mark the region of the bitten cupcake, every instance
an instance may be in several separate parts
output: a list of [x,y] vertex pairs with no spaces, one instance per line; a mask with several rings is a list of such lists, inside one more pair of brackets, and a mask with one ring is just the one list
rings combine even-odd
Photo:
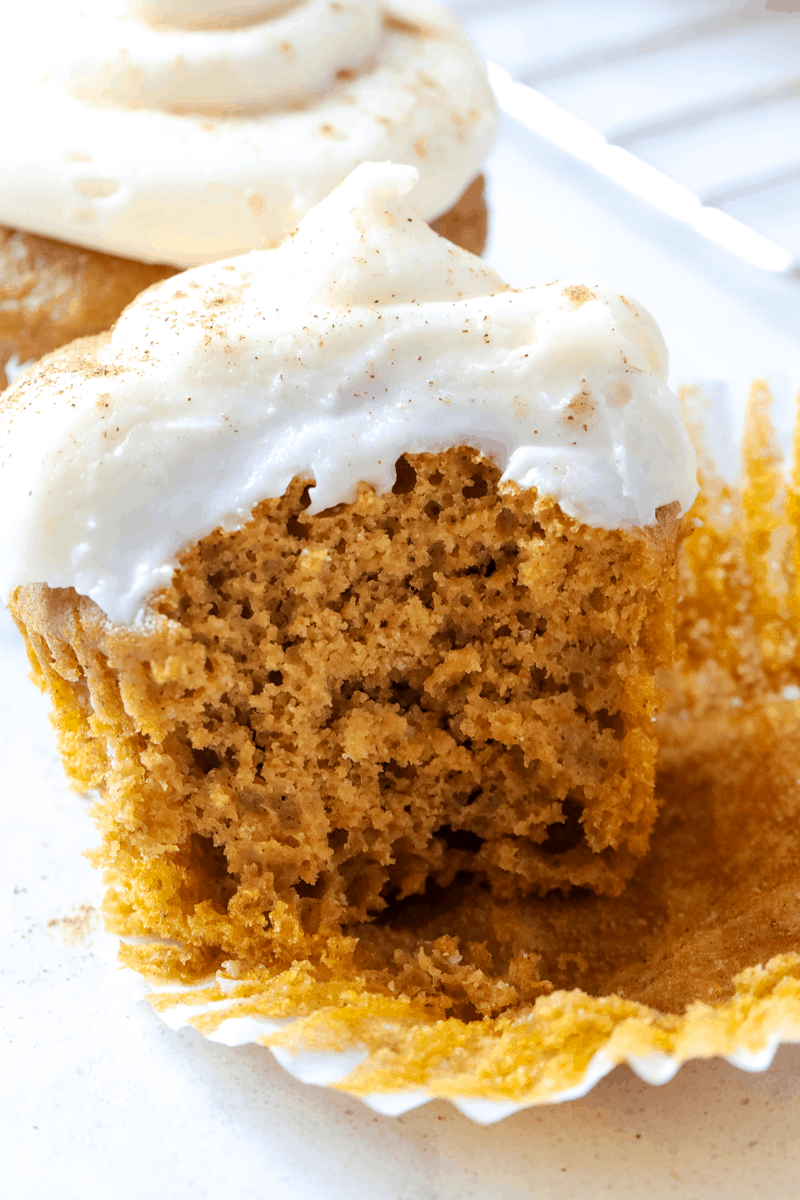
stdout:
[[479,254],[485,242],[487,216],[480,170],[493,138],[497,114],[484,69],[458,24],[438,5],[417,0],[302,0],[298,1],[90,0],[86,3],[36,5],[15,17],[0,89],[7,111],[25,111],[25,120],[9,123],[4,140],[0,193],[0,369],[11,358],[16,366],[70,340],[108,327],[139,290],[177,270],[263,247],[282,237],[361,161],[389,160],[415,165],[420,175],[418,205],[423,218],[455,242]]
[[[377,996],[428,993],[433,1011],[489,1015],[534,998],[547,987],[524,931],[499,954],[446,915],[453,895],[484,908],[571,888],[617,897],[646,852],[655,815],[656,672],[672,662],[680,517],[696,496],[695,458],[675,398],[665,386],[666,351],[654,321],[632,300],[594,284],[562,283],[515,292],[479,259],[434,234],[406,197],[418,174],[408,166],[362,164],[277,248],[198,268],[150,289],[130,306],[111,333],[57,351],[5,393],[0,499],[17,517],[3,535],[2,584],[53,702],[67,768],[79,784],[101,789],[102,860],[114,877],[112,911],[127,932],[170,939],[156,948],[183,978],[198,978],[232,960],[240,976],[270,970],[288,953],[346,981],[365,971]],[[395,914],[431,895],[443,925],[433,938]]]
[[55,352],[4,394],[0,476],[2,588],[28,645],[35,678],[50,694],[66,767],[78,786],[99,788],[97,862],[107,870],[106,919],[125,939],[121,959],[158,983],[151,1001],[173,1027],[187,1022],[226,1045],[260,1040],[300,1079],[341,1087],[389,1114],[443,1095],[482,1121],[533,1103],[579,1095],[622,1060],[651,1082],[665,1082],[687,1058],[720,1054],[746,1069],[764,1069],[780,1040],[800,1040],[800,924],[797,816],[800,809],[800,460],[786,480],[774,444],[766,388],[754,389],[744,442],[741,492],[715,479],[706,460],[699,497],[694,453],[676,399],[665,386],[666,352],[656,325],[634,300],[589,280],[511,291],[485,263],[435,235],[413,209],[413,167],[362,164],[276,248],[196,268],[137,297],[111,332]]

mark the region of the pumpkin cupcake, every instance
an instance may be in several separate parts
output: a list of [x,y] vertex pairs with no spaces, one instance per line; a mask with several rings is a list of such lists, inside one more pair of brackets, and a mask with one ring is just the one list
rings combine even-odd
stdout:
[[15,367],[71,339],[108,328],[140,289],[181,269],[267,246],[284,235],[362,160],[389,160],[414,164],[420,173],[419,210],[443,235],[479,254],[485,242],[487,216],[480,170],[493,138],[497,116],[484,69],[459,26],[442,7],[419,0],[301,0],[297,2],[178,0],[91,1],[58,5],[43,24],[38,10],[15,17],[14,45],[0,83],[9,111],[25,109],[26,120],[8,124],[0,176],[0,371],[10,358]]
[[[696,496],[695,459],[675,398],[664,385],[665,350],[654,322],[635,302],[591,283],[511,290],[482,261],[434,234],[406,197],[417,175],[410,166],[363,164],[276,248],[201,267],[157,285],[132,303],[110,334],[77,342],[42,361],[5,393],[0,497],[17,518],[4,534],[3,587],[53,704],[68,771],[80,786],[100,788],[101,860],[111,873],[113,919],[124,932],[163,938],[147,950],[152,964],[196,980],[232,961],[237,978],[265,978],[301,959],[338,987],[360,981],[374,996],[428,997],[432,1011],[471,1018],[530,1002],[548,988],[523,937],[507,955],[485,941],[477,915],[579,888],[586,895],[618,897],[647,851],[655,814],[657,673],[672,663],[680,518]],[[449,904],[466,890],[473,917],[448,925]]]

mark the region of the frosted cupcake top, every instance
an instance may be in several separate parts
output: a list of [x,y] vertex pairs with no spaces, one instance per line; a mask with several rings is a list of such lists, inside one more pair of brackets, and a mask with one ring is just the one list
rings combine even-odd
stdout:
[[496,111],[483,67],[456,21],[432,0],[35,0],[4,16],[5,53],[0,88],[3,112],[25,115],[5,122],[0,183],[0,223],[140,260],[186,267],[259,248],[284,235],[361,161],[389,159],[416,165],[421,173],[417,201],[421,216],[430,221],[451,208],[478,173],[495,133]]
[[658,507],[678,500],[686,512],[697,493],[695,459],[676,400],[664,383],[667,361],[663,340],[652,318],[632,300],[594,284],[561,282],[519,291],[508,289],[488,264],[434,234],[406,197],[418,178],[414,167],[363,163],[277,248],[198,268],[148,289],[130,305],[109,335],[78,343],[43,360],[0,397],[3,437],[0,453],[0,505],[10,518],[0,534],[0,580],[5,598],[16,585],[39,582],[89,595],[117,622],[135,621],[148,595],[168,584],[179,549],[217,527],[238,528],[262,499],[281,496],[294,476],[313,479],[310,514],[353,498],[362,479],[383,492],[393,487],[397,457],[467,443],[500,462],[504,480],[554,496],[566,513],[599,528],[652,524]]

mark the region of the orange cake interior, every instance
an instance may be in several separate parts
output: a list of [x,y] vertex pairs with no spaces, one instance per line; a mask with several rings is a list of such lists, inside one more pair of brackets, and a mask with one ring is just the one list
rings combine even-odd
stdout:
[[[274,924],[277,950],[262,970],[240,973],[230,961],[212,982],[180,994],[152,997],[159,1010],[184,1002],[213,1005],[192,1022],[208,1033],[229,1015],[296,1016],[294,1023],[260,1039],[290,1049],[358,1050],[365,1060],[336,1086],[356,1094],[415,1089],[442,1096],[476,1096],[533,1104],[580,1084],[597,1053],[610,1065],[633,1056],[670,1055],[676,1059],[763,1050],[781,1039],[800,1039],[800,422],[796,426],[794,465],[785,475],[771,425],[769,392],[758,384],[752,394],[743,444],[743,476],[739,488],[721,483],[707,454],[702,454],[701,489],[680,554],[675,665],[662,679],[669,701],[656,722],[660,749],[656,785],[659,813],[646,854],[621,896],[601,896],[581,887],[540,896],[495,898],[485,884],[460,875],[451,885],[396,904],[382,916],[383,925],[399,943],[412,931],[420,946],[399,991],[386,990],[359,958],[360,943],[345,937],[318,953],[286,910]],[[481,950],[468,982],[499,1015],[469,1021],[443,993],[452,988],[466,943]],[[180,977],[179,954],[160,945],[127,946],[124,960],[170,982]],[[120,894],[111,890],[109,910],[119,929],[133,928]],[[520,987],[520,953],[538,979]],[[500,963],[509,964],[501,978],[492,974]],[[700,421],[692,430],[700,446]]]
[[[590,826],[587,801],[577,823],[564,795],[560,817],[516,835],[529,866],[520,878],[491,853],[509,834],[488,838],[479,801],[465,785],[435,819],[450,826],[430,840],[417,884],[404,883],[374,852],[386,830],[364,824],[348,858],[349,829],[327,842],[333,854],[315,880],[298,878],[298,847],[286,840],[284,885],[264,922],[261,883],[235,889],[222,839],[193,831],[182,852],[180,823],[164,824],[154,798],[136,790],[147,770],[164,768],[161,734],[171,714],[144,698],[187,685],[184,657],[145,652],[121,674],[113,659],[125,654],[88,603],[70,594],[23,588],[14,598],[17,618],[28,632],[35,676],[50,692],[63,747],[81,786],[101,781],[109,733],[128,720],[131,733],[117,741],[123,766],[134,780],[125,807],[111,812],[107,792],[95,811],[106,841],[96,857],[109,868],[108,919],[118,932],[173,937],[123,945],[123,961],[162,981],[196,986],[153,999],[160,1009],[182,1002],[212,1005],[193,1022],[208,1033],[230,1012],[299,1019],[262,1040],[322,1049],[360,1048],[366,1060],[338,1085],[358,1094],[422,1087],[431,1095],[473,1095],[533,1102],[577,1082],[598,1049],[618,1062],[630,1053],[723,1054],[800,1029],[800,598],[800,435],[792,474],[785,478],[774,445],[768,392],[760,385],[753,390],[744,445],[744,474],[740,489],[719,482],[706,456],[701,488],[680,553],[677,598],[670,597],[666,526],[645,536],[585,535],[545,500],[498,492],[491,466],[464,452],[410,460],[400,471],[394,499],[363,489],[354,508],[306,518],[301,484],[255,513],[303,541],[283,593],[289,628],[306,637],[324,593],[332,524],[360,513],[429,521],[433,532],[411,573],[427,623],[441,592],[469,599],[454,627],[466,648],[481,614],[480,669],[450,677],[419,713],[441,714],[444,696],[462,713],[486,683],[496,689],[498,665],[516,643],[545,649],[556,625],[522,642],[523,621],[507,635],[509,593],[519,587],[524,546],[564,537],[562,565],[591,554],[595,573],[621,554],[643,588],[661,554],[665,579],[641,624],[656,659],[668,649],[670,610],[677,619],[675,665],[659,674],[668,702],[654,723],[659,745],[655,792],[659,810],[648,848],[623,890],[548,875],[573,863]],[[158,597],[147,646],[163,646],[160,622],[178,622],[195,605],[205,605],[194,686],[220,671],[232,611],[251,624],[223,549],[230,535],[214,534],[184,556],[172,588]],[[362,686],[362,696],[335,717],[345,761],[368,773],[399,722],[376,722],[380,705],[406,720],[414,704]],[[246,759],[246,742],[233,740],[227,776],[218,752],[186,747],[162,793],[195,772],[198,796],[212,775],[220,785],[193,805],[193,822],[217,800],[221,825],[230,809],[231,780]],[[614,745],[608,768],[626,769],[634,729],[646,763],[653,745],[644,726],[608,697],[603,720],[568,726],[585,754]],[[599,594],[568,572],[575,617],[601,639],[614,635],[598,618],[621,605],[600,603],[624,575],[612,568]],[[287,645],[270,684],[289,706],[295,670],[314,676],[315,665]],[[476,570],[432,569],[430,550],[455,545]],[[336,614],[348,621],[348,635],[374,636],[352,593]],[[444,481],[459,513],[459,534],[446,538],[451,508],[442,502]],[[393,786],[399,801],[410,776],[394,751]],[[235,727],[236,700],[231,692],[216,730]],[[388,564],[396,553],[400,523],[386,525]],[[497,799],[508,802],[508,764],[493,785]],[[519,762],[517,749],[493,750],[494,764]],[[348,572],[358,571],[359,542],[347,547]],[[424,799],[435,809],[442,799],[428,777]],[[219,955],[238,918],[244,933]],[[480,527],[484,551],[476,555],[470,530]],[[610,864],[617,851],[592,851],[596,862]],[[370,861],[375,864],[348,877],[347,863]],[[414,649],[414,624],[404,630],[404,647]],[[148,859],[157,831],[163,847]],[[248,879],[264,880],[260,864]]]
[[[653,528],[608,531],[580,525],[550,500],[499,482],[500,470],[471,449],[400,458],[393,490],[384,496],[361,484],[356,502],[307,517],[309,483],[296,479],[283,497],[262,502],[244,528],[214,532],[184,551],[170,587],[151,600],[143,630],[110,626],[94,603],[68,589],[20,587],[11,606],[28,640],[39,679],[50,690],[67,767],[79,786],[101,788],[96,814],[105,839],[99,860],[113,873],[117,909],[128,929],[180,941],[183,976],[200,977],[231,958],[244,970],[261,968],[276,952],[275,923],[284,912],[317,956],[331,939],[352,938],[355,963],[384,990],[418,986],[420,954],[438,965],[423,983],[435,1001],[464,1016],[497,1011],[541,991],[538,942],[526,938],[501,945],[489,928],[494,904],[515,906],[525,897],[576,888],[617,897],[645,852],[654,818],[656,672],[672,662],[678,518],[667,508]],[[447,917],[454,898],[463,896],[468,917]],[[435,912],[435,929],[424,928],[428,910]]]

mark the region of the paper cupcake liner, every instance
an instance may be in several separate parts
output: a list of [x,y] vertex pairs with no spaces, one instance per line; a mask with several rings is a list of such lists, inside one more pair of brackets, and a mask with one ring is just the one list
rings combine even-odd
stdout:
[[[603,997],[576,989],[551,991],[526,1006],[471,1021],[437,1017],[423,999],[381,988],[335,955],[321,958],[302,938],[291,941],[288,923],[275,945],[285,951],[252,970],[231,959],[214,976],[192,985],[180,984],[183,950],[152,937],[122,955],[144,973],[158,970],[170,986],[152,985],[148,1000],[162,1019],[173,1029],[189,1026],[222,1045],[260,1044],[294,1077],[305,1083],[344,1091],[383,1115],[399,1115],[436,1098],[446,1099],[469,1119],[486,1125],[526,1108],[581,1098],[617,1065],[627,1064],[645,1083],[663,1085],[690,1059],[721,1057],[741,1071],[765,1071],[782,1043],[800,1042],[800,947],[795,844],[800,797],[800,599],[800,415],[792,471],[785,470],[775,445],[769,391],[760,383],[753,388],[744,437],[741,493],[719,480],[702,441],[707,415],[699,388],[683,396],[699,444],[706,485],[693,513],[702,535],[686,548],[690,627],[700,613],[703,637],[693,642],[664,714],[664,811],[673,817],[654,838],[648,856],[626,894],[634,906],[647,900],[649,886],[677,886],[698,928],[713,915],[718,942],[682,942],[686,929],[665,913],[663,935],[672,939],[669,956],[654,961],[653,976],[675,971],[676,990],[638,987],[660,1010],[613,993],[613,987],[637,992],[636,978],[619,973]],[[694,875],[671,874],[671,863],[686,847],[673,838],[674,830],[691,829],[699,865]],[[701,785],[708,792],[704,824],[690,824]],[[635,906],[619,929],[648,923]],[[777,844],[768,834],[775,821],[791,844]],[[694,776],[700,763],[712,764],[715,774]],[[752,680],[744,698],[737,681]],[[134,931],[121,920],[116,932]],[[704,885],[716,880],[710,900]],[[712,898],[734,898],[727,907]]]
[[[691,1059],[721,1057],[736,1068],[754,1073],[769,1069],[779,1045],[800,1042],[800,955],[784,955],[735,977],[736,995],[723,1005],[693,1004],[683,1016],[667,1015],[612,997],[594,998],[578,991],[556,993],[539,1001],[528,1014],[511,1022],[504,1036],[507,1040],[533,1019],[537,1026],[527,1061],[523,1052],[515,1069],[497,1076],[484,1090],[510,1092],[508,1099],[459,1091],[452,1064],[440,1064],[439,1075],[421,1086],[369,1090],[369,1080],[380,1074],[380,1053],[346,1034],[333,1018],[326,1035],[332,1046],[320,1045],[319,1021],[306,1039],[309,1016],[270,1016],[256,1012],[260,997],[222,973],[195,986],[152,987],[147,997],[161,1019],[172,1029],[193,1027],[211,1041],[231,1047],[254,1043],[269,1049],[279,1065],[300,1082],[347,1092],[381,1115],[398,1116],[437,1098],[445,1098],[471,1121],[488,1125],[531,1106],[566,1102],[584,1096],[617,1065],[627,1064],[642,1081],[655,1086],[666,1084]],[[563,1018],[566,1009],[573,1015],[572,1034],[544,1053],[540,1032]],[[580,1027],[605,1015],[611,1024],[605,1035],[596,1031],[589,1051]],[[385,1022],[387,1039],[391,1040],[391,1022]]]

